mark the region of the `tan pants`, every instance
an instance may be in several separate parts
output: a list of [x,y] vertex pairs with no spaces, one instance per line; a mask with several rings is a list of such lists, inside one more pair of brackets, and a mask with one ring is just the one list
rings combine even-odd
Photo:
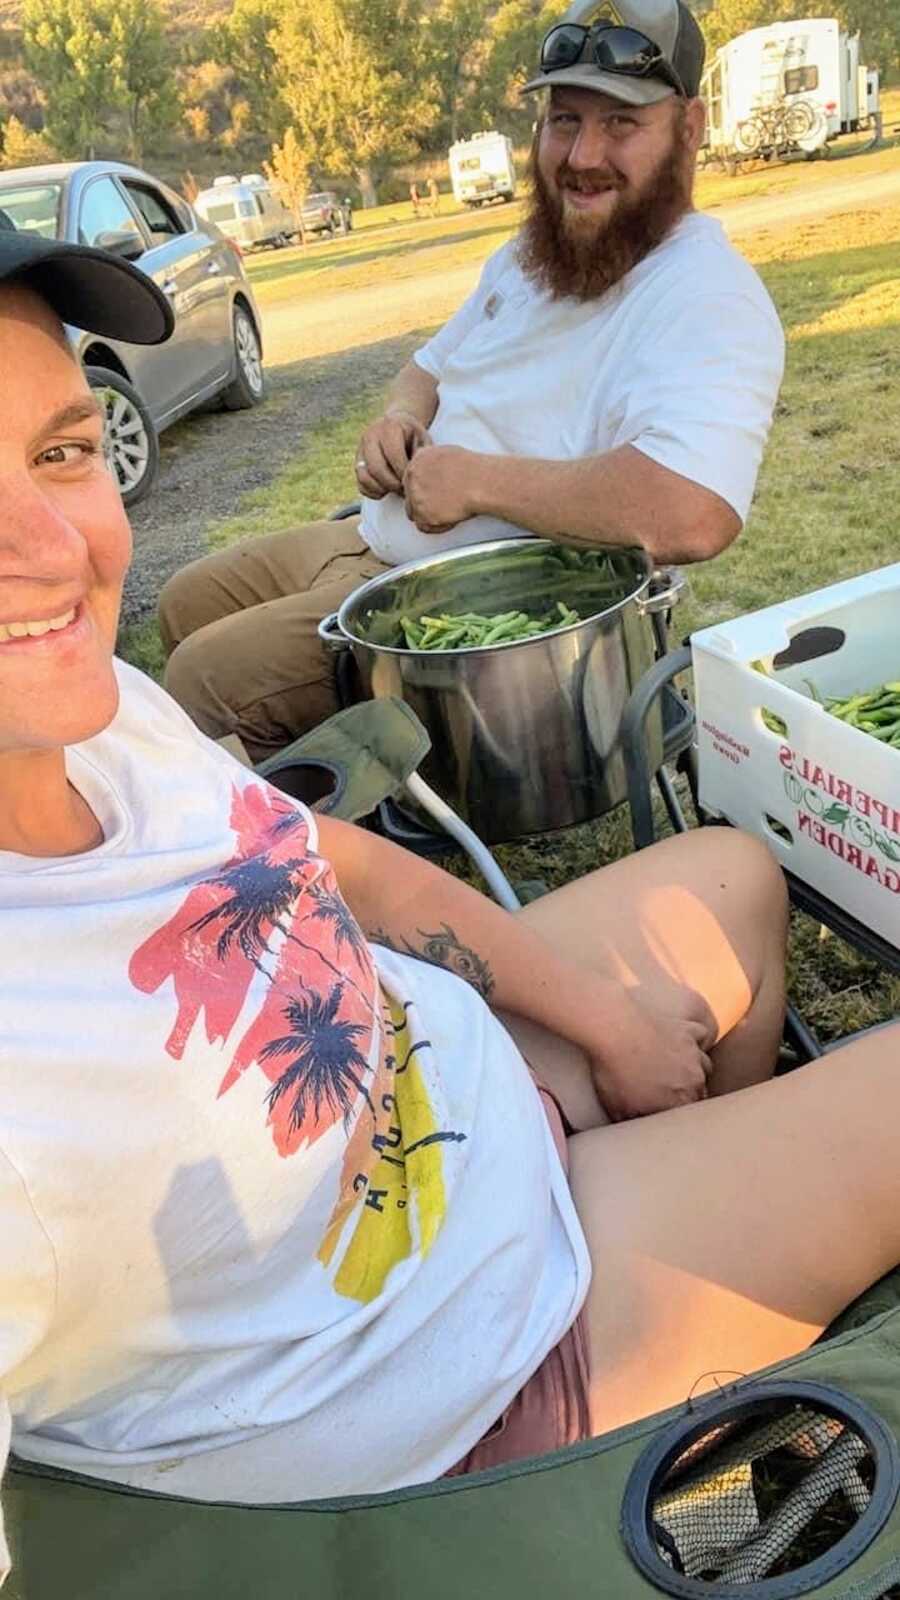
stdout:
[[316,625],[360,585],[387,569],[360,539],[357,516],[340,521],[314,522],[303,528],[252,539],[189,564],[165,584],[159,602],[160,631],[169,660],[164,683],[169,691],[204,732],[215,739],[236,732],[255,762],[265,758],[338,710],[334,676],[334,657],[320,644]]

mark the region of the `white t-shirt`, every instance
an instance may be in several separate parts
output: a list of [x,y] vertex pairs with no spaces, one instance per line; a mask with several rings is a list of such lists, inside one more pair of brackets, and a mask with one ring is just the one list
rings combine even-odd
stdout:
[[315,819],[203,738],[160,688],[120,664],[121,707],[109,730],[67,753],[70,777],[102,823],[105,842],[88,854],[55,860],[0,854],[0,985],[0,1469],[9,1439],[23,1457],[189,1495],[270,1501],[385,1489],[441,1475],[476,1442],[575,1319],[590,1280],[586,1246],[537,1094],[515,1045],[474,991],[453,974],[366,944],[317,848]]
[[[560,460],[580,459],[631,444],[658,463],[721,495],[744,521],[748,512],[783,370],[784,340],[777,314],[757,273],[728,242],[721,225],[709,216],[690,212],[654,251],[597,302],[551,297],[522,272],[512,240],[487,261],[477,288],[453,318],[414,357],[439,382],[438,409],[429,430],[434,444],[451,444],[482,453]],[[400,496],[364,501],[360,533],[380,560],[393,565],[463,545],[522,534],[523,529],[488,515],[470,518],[442,535],[423,535],[408,518]]]

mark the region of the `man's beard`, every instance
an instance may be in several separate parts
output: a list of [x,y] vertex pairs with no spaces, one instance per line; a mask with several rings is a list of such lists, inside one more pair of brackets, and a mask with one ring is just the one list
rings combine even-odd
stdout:
[[[620,190],[608,222],[566,213],[559,189],[551,189],[542,175],[537,158],[539,131],[535,138],[529,160],[531,200],[519,240],[519,258],[523,271],[555,298],[571,297],[586,302],[602,296],[661,242],[691,206],[692,161],[684,145],[681,128],[677,123],[671,150],[639,194],[631,196]],[[557,186],[574,176],[563,161],[556,175]],[[600,174],[578,174],[585,181]]]

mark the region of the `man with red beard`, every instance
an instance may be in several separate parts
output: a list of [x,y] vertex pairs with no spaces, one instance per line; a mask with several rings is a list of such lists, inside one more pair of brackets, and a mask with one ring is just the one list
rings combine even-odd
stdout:
[[698,95],[704,56],[701,32],[683,0],[579,0],[543,41],[539,73],[524,90],[544,94],[531,156],[531,198],[521,233],[489,258],[475,293],[395,379],[384,414],[363,433],[354,462],[362,515],[256,539],[194,563],[169,581],[160,600],[161,629],[169,658],[166,686],[210,736],[238,732],[254,759],[261,759],[336,710],[332,667],[317,638],[317,624],[363,582],[392,566],[450,548],[528,532],[572,544],[643,545],[655,560],[690,562],[714,557],[738,535],[748,511],[783,369],[783,337],[776,313],[756,273],[731,246],[717,221],[692,209],[692,185],[705,114]]

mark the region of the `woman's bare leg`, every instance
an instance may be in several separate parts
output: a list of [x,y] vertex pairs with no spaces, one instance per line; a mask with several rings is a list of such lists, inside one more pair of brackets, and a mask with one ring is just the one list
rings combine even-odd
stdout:
[[[712,1093],[718,1095],[767,1079],[774,1067],[783,1024],[786,898],[782,875],[767,848],[749,837],[730,829],[708,829],[677,837],[597,871],[527,906],[519,914],[575,963],[635,987],[648,1005],[664,1014],[680,988],[689,987],[704,995],[719,1024],[719,1041],[713,1051]],[[582,1053],[534,1025],[506,1015],[504,1020],[531,1064],[557,1095],[574,1127],[600,1126],[605,1120],[596,1098]]]
[[570,1142],[572,1188],[595,1268],[587,1305],[591,1353],[593,1425],[599,1433],[683,1400],[713,1372],[749,1372],[804,1349],[841,1309],[900,1259],[900,1164],[897,1160],[897,1131],[900,1126],[900,1027],[879,1032],[785,1078],[727,1097],[576,1135]]

